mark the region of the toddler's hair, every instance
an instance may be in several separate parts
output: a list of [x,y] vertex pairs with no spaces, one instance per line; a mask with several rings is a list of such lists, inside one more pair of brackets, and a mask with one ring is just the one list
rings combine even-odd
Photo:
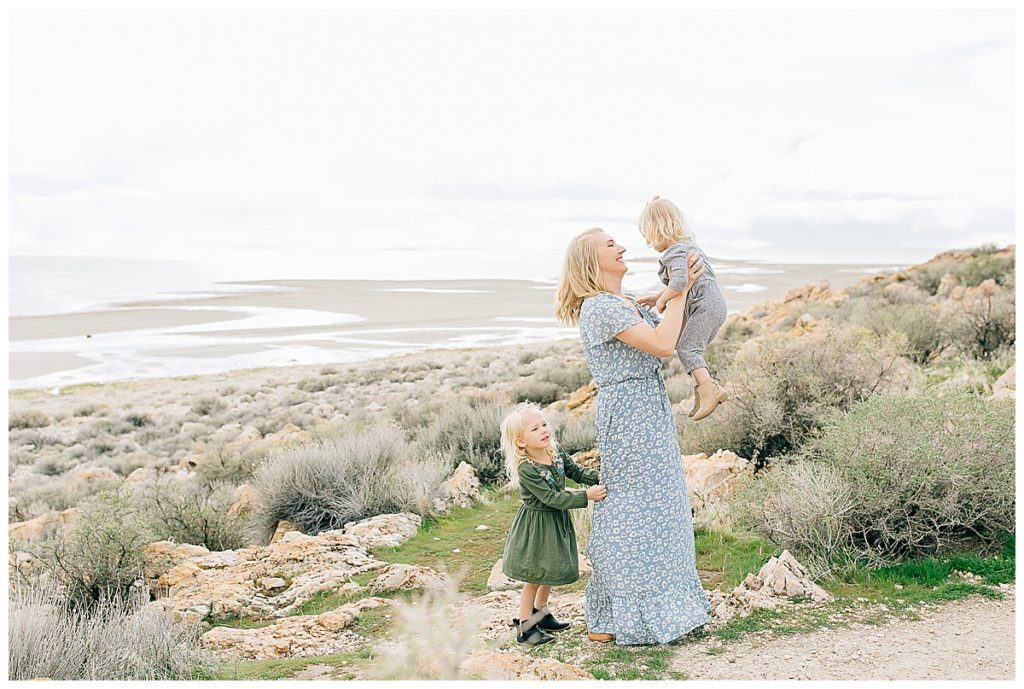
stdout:
[[[502,421],[500,425],[500,442],[505,461],[505,469],[509,485],[513,488],[519,487],[518,469],[520,464],[526,457],[525,451],[516,446],[516,441],[520,436],[522,429],[522,420],[526,411],[531,410],[543,415],[538,405],[530,402],[524,402],[517,405]],[[553,430],[548,451],[553,457],[557,447]]]
[[684,239],[693,239],[693,235],[683,215],[677,206],[670,201],[659,197],[656,197],[647,203],[639,219],[639,230],[649,245],[653,246],[663,241],[667,241],[673,244]]

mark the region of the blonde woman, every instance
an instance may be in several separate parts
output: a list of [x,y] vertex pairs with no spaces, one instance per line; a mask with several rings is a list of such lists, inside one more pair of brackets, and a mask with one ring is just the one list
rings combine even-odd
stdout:
[[[574,238],[568,247],[557,295],[556,314],[564,323],[578,325],[587,364],[599,388],[595,414],[595,436],[601,459],[601,478],[609,493],[604,501],[595,503],[588,554],[594,567],[586,591],[586,618],[590,640],[615,642],[620,645],[666,643],[680,637],[708,621],[709,603],[697,574],[691,510],[684,478],[676,428],[660,367],[660,358],[673,355],[682,325],[685,293],[668,301],[662,318],[622,291],[622,279],[628,269],[623,260],[625,249],[601,229],[593,228]],[[698,256],[692,254],[687,283],[691,285],[704,273]]]

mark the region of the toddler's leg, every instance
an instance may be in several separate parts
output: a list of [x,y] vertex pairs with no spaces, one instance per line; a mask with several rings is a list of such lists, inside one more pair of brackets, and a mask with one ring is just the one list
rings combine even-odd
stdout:
[[539,585],[526,583],[524,586],[521,593],[520,601],[519,620],[528,620],[533,614],[533,610],[535,598],[540,587]]
[[547,585],[538,586],[533,607],[538,610],[548,604],[549,594],[550,596],[551,586]]

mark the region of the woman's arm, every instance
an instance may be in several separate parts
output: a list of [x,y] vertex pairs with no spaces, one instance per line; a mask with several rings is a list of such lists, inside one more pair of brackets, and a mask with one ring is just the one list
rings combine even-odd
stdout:
[[[645,322],[640,322],[616,335],[619,340],[629,345],[660,357],[670,356],[674,353],[676,344],[680,336],[684,317],[685,299],[686,294],[682,293],[679,297],[669,300],[661,321],[656,328],[652,328]],[[689,268],[687,292],[697,278],[703,274],[704,268],[698,253],[688,253]]]

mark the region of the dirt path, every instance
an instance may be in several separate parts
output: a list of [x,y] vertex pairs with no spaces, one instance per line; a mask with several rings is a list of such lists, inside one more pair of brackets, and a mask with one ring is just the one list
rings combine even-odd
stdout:
[[948,680],[1015,679],[1015,587],[1004,588],[1005,600],[993,600],[977,596],[936,606],[920,612],[921,620],[892,619],[881,625],[856,624],[846,629],[824,629],[808,634],[782,637],[765,635],[725,644],[721,652],[710,656],[708,650],[723,643],[714,641],[682,647],[672,662],[672,669],[686,673],[692,680],[775,680],[798,679],[831,680],[908,680],[927,679]]

